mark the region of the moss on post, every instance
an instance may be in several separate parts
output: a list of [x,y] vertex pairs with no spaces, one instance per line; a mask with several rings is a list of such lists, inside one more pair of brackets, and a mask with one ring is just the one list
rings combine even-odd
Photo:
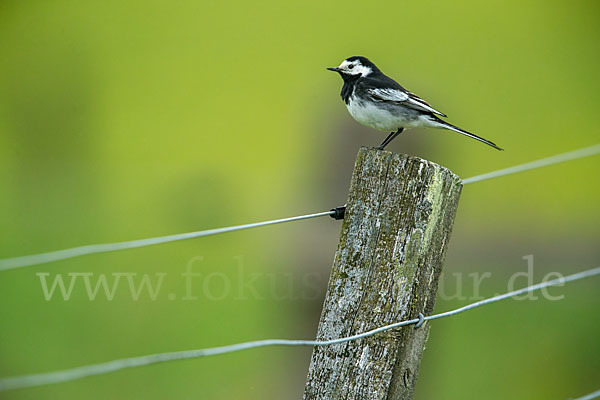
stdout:
[[[446,168],[419,158],[371,149],[361,148],[357,158],[339,244],[335,257],[317,335],[318,340],[333,339],[366,331],[387,324],[417,317],[420,311],[426,315],[432,313],[439,278],[461,190],[460,179]],[[304,394],[304,400],[363,399],[410,399],[412,395],[429,328],[427,324],[419,328],[409,326],[355,341],[314,349]]]

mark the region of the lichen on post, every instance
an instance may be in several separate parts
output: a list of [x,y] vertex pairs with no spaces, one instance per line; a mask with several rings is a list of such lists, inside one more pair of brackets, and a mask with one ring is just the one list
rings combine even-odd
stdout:
[[[366,331],[387,324],[417,317],[420,312],[426,315],[432,313],[439,279],[462,186],[459,178],[446,168],[419,158],[373,149],[361,148],[357,157],[339,243],[335,257],[316,339],[325,340],[343,337]],[[418,328],[408,326],[351,342],[314,348],[304,394],[304,400],[367,399],[411,399],[429,328],[426,324]]]

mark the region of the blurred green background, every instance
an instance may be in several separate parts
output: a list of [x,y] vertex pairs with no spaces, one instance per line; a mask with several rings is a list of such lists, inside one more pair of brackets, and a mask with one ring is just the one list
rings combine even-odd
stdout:
[[[339,97],[341,78],[324,69],[352,55],[369,56],[382,70],[450,116],[449,121],[496,142],[507,151],[501,153],[454,133],[412,129],[393,142],[387,149],[428,158],[465,177],[598,143],[600,7],[596,1],[337,2],[292,2],[26,1],[2,0],[0,8],[0,259],[91,243],[135,239],[322,211],[344,203],[356,153],[360,145],[377,146],[385,136],[353,122]],[[314,337],[340,226],[338,222],[325,218],[140,249],[86,257],[0,273],[0,377],[55,370],[129,356],[223,345],[252,339]],[[434,323],[422,366],[415,399],[566,399],[598,389],[600,365],[598,279],[591,279],[548,291],[564,300],[508,301]],[[595,157],[464,187],[436,310],[441,311],[506,290],[510,275],[528,270],[523,256],[534,255],[534,282],[555,270],[565,274],[598,265],[600,160]],[[264,348],[215,357],[156,365],[61,384],[1,393],[5,399],[106,398],[300,399],[311,353],[309,348]],[[153,283],[166,273],[154,301],[146,290],[134,301],[123,278],[111,301],[102,292],[91,302],[80,279],[67,302],[57,294],[46,302],[37,273],[61,274],[68,283],[70,273],[104,274],[111,283],[115,273],[147,274]],[[200,276],[192,278],[194,299],[186,298],[187,283],[181,275],[189,264]],[[469,273],[492,274],[475,289]],[[520,277],[515,286],[526,286],[528,280]]]

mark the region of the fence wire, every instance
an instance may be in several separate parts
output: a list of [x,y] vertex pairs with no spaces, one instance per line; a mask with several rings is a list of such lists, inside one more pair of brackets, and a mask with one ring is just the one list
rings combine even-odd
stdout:
[[594,392],[584,396],[576,398],[577,399],[569,399],[572,400],[591,400],[600,397],[600,390],[598,390]]
[[331,215],[335,212],[333,210],[324,212],[267,221],[234,226],[200,231],[184,233],[158,237],[121,242],[88,245],[67,249],[32,255],[5,259],[0,260],[0,271],[41,264],[93,254],[111,252],[142,247],[183,240],[254,228],[288,222],[314,218]]
[[[333,210],[318,213],[228,227],[179,234],[121,242],[88,245],[61,250],[19,257],[0,259],[0,271],[4,271],[19,268],[47,263],[86,255],[111,252],[148,246],[189,239],[214,235],[229,232],[295,221],[320,217],[335,214]],[[463,185],[526,171],[595,155],[600,153],[600,144],[565,153],[500,170],[468,178],[462,181]]]
[[600,144],[595,144],[597,145],[579,149],[569,152],[560,154],[507,168],[476,176],[462,180],[463,185],[491,179],[522,172],[548,166],[595,155],[600,153]]
[[[71,381],[90,376],[105,374],[129,368],[145,366],[164,362],[196,358],[235,352],[248,349],[270,346],[327,346],[352,341],[371,336],[384,331],[413,324],[420,326],[423,322],[451,316],[518,295],[594,276],[600,275],[600,266],[563,277],[530,286],[486,299],[449,311],[428,316],[418,315],[420,317],[383,326],[369,331],[342,338],[327,340],[300,340],[272,339],[253,341],[218,347],[153,354],[115,360],[103,363],[88,365],[66,370],[4,378],[0,379],[0,391],[32,387]],[[583,397],[586,399],[594,397]]]

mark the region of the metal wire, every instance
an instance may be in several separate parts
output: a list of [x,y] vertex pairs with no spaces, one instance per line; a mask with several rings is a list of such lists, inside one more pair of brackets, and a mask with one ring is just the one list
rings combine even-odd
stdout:
[[594,392],[589,394],[575,399],[570,399],[573,400],[591,400],[600,397],[600,390],[598,390]]
[[[253,228],[287,222],[319,217],[334,214],[334,210],[319,213],[287,218],[242,225],[172,235],[152,238],[112,243],[87,245],[68,249],[12,258],[0,259],[0,271],[42,264],[86,255],[110,252],[142,247],[182,240]],[[504,169],[476,176],[462,180],[463,185],[521,172],[599,154],[600,150],[600,144],[592,146]]]
[[235,231],[300,220],[332,215],[335,211],[324,212],[254,223],[179,234],[143,239],[121,242],[89,245],[44,253],[26,256],[4,259],[0,260],[0,271],[47,263],[55,261],[68,259],[85,255],[118,251],[189,239]]
[[[564,277],[530,286],[486,299],[446,312],[404,321],[383,326],[363,333],[341,338],[321,341],[315,340],[298,340],[272,339],[253,341],[218,347],[154,354],[115,360],[103,363],[88,365],[70,369],[52,372],[11,377],[0,379],[0,391],[32,387],[70,381],[90,376],[104,374],[130,368],[171,361],[189,359],[208,356],[235,352],[248,349],[270,346],[327,346],[365,338],[387,330],[418,323],[423,320],[427,321],[451,316],[486,305],[525,293],[590,277],[600,274],[600,266]],[[594,397],[585,397],[581,399],[590,399]]]
[[600,153],[600,144],[596,144],[596,145],[549,157],[511,167],[476,176],[462,180],[463,185],[495,178],[539,168],[564,162],[592,156]]

